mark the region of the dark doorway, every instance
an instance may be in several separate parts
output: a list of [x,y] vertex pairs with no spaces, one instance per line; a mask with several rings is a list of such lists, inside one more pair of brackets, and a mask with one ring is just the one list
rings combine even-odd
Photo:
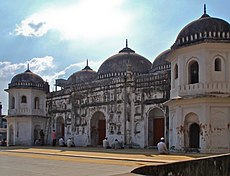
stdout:
[[165,124],[164,118],[164,114],[162,110],[158,108],[154,108],[149,112],[148,123],[148,146],[156,146],[158,142],[159,142],[161,137],[164,137]]
[[103,140],[106,136],[106,125],[105,120],[99,120],[98,123],[98,129],[99,139],[98,144],[101,145],[102,145],[102,142]]
[[65,135],[65,125],[63,117],[58,117],[56,123],[56,133],[58,140],[60,137],[64,137]]
[[164,118],[155,118],[153,122],[154,124],[153,123],[154,129],[154,137],[153,142],[154,146],[156,146],[158,142],[159,142],[161,137],[164,137]]
[[98,111],[99,112],[94,113],[91,120],[91,145],[93,146],[102,145],[102,142],[103,140],[106,136],[106,121],[103,113]]
[[199,143],[200,129],[200,128],[198,124],[196,123],[194,123],[190,125],[189,132],[189,148],[199,148],[199,144],[200,145]]

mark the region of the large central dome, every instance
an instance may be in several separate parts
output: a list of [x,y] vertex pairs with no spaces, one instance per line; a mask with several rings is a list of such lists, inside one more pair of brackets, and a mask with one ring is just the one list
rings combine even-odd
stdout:
[[176,41],[172,47],[172,49],[174,49],[182,47],[187,46],[205,41],[206,42],[214,42],[212,41],[219,42],[230,42],[230,24],[224,20],[218,18],[210,17],[206,12],[206,6],[204,9],[204,13],[199,19],[192,22],[185,26],[180,32],[176,40]]
[[107,60],[103,62],[98,71],[98,75],[99,79],[111,77],[113,77],[126,74],[127,69],[128,64],[131,72],[132,71],[135,74],[141,74],[148,73],[151,68],[151,62],[142,56],[136,53],[135,52],[135,51],[129,48],[127,42],[126,43],[126,47],[122,49],[119,53],[112,56],[107,59]]

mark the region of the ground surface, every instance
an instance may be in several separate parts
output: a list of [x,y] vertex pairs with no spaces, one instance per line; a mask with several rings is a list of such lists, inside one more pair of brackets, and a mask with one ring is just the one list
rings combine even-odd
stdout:
[[82,147],[66,148],[43,146],[45,147],[0,147],[0,175],[11,176],[61,176],[65,175],[88,176],[92,175],[97,176],[127,175],[135,175],[133,174],[128,174],[135,168],[146,165],[155,165],[173,162],[196,159],[208,155],[194,154],[182,154],[158,155],[156,150],[152,149],[124,149],[118,150],[87,147]]

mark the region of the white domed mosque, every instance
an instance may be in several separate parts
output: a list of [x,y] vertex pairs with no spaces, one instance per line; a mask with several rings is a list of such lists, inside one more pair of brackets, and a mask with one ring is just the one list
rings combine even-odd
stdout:
[[50,93],[48,84],[40,77],[32,73],[29,69],[25,72],[14,77],[6,90],[9,94],[9,114],[7,118],[8,126],[8,145],[31,145],[39,136],[39,132],[42,128],[45,133],[45,140],[47,144],[51,143],[51,131],[56,129],[57,137],[72,138],[76,146],[95,146],[102,145],[102,140],[107,136],[110,146],[116,138],[125,147],[142,148],[155,146],[163,135],[170,149],[177,150],[196,150],[202,152],[230,152],[230,142],[230,44],[230,26],[228,22],[218,18],[210,17],[206,12],[206,7],[204,13],[199,19],[190,23],[182,29],[171,48],[161,53],[152,63],[147,59],[128,47],[128,40],[124,48],[104,61],[97,72],[91,69],[87,62],[86,67],[72,74],[67,80],[61,79],[56,80],[56,86],[62,89]]

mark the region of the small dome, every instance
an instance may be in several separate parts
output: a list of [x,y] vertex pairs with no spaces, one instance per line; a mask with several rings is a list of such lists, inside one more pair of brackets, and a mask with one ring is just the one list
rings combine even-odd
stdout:
[[99,79],[109,77],[114,77],[120,75],[124,75],[127,70],[127,66],[129,63],[130,69],[130,71],[134,72],[132,73],[141,74],[148,73],[151,67],[151,62],[142,56],[136,53],[135,52],[135,51],[129,48],[127,42],[126,43],[126,47],[122,49],[119,53],[112,56],[103,62],[98,71],[98,73]]
[[67,81],[67,85],[80,84],[80,83],[89,82],[95,80],[97,77],[97,73],[91,69],[88,65],[88,61],[87,60],[87,64],[85,68],[80,71],[76,72],[69,77]]
[[170,67],[170,64],[167,60],[166,62],[166,57],[167,57],[171,50],[169,49],[163,52],[155,58],[154,63],[153,61],[152,67],[150,72],[153,73],[154,73],[161,71],[168,70],[172,67]]
[[230,42],[230,38],[229,35],[230,31],[230,27],[229,23],[221,19],[217,18],[211,17],[207,14],[206,13],[206,6],[204,9],[204,13],[199,19],[192,22],[185,26],[180,32],[176,40],[176,41],[172,47],[172,49],[174,49],[193,44],[203,42],[203,41],[210,42],[216,41],[221,42]]
[[24,73],[22,73],[15,75],[12,79],[10,85],[9,83],[9,88],[27,88],[42,89],[46,91],[48,91],[49,87],[47,82],[44,81],[41,77],[27,69]]

